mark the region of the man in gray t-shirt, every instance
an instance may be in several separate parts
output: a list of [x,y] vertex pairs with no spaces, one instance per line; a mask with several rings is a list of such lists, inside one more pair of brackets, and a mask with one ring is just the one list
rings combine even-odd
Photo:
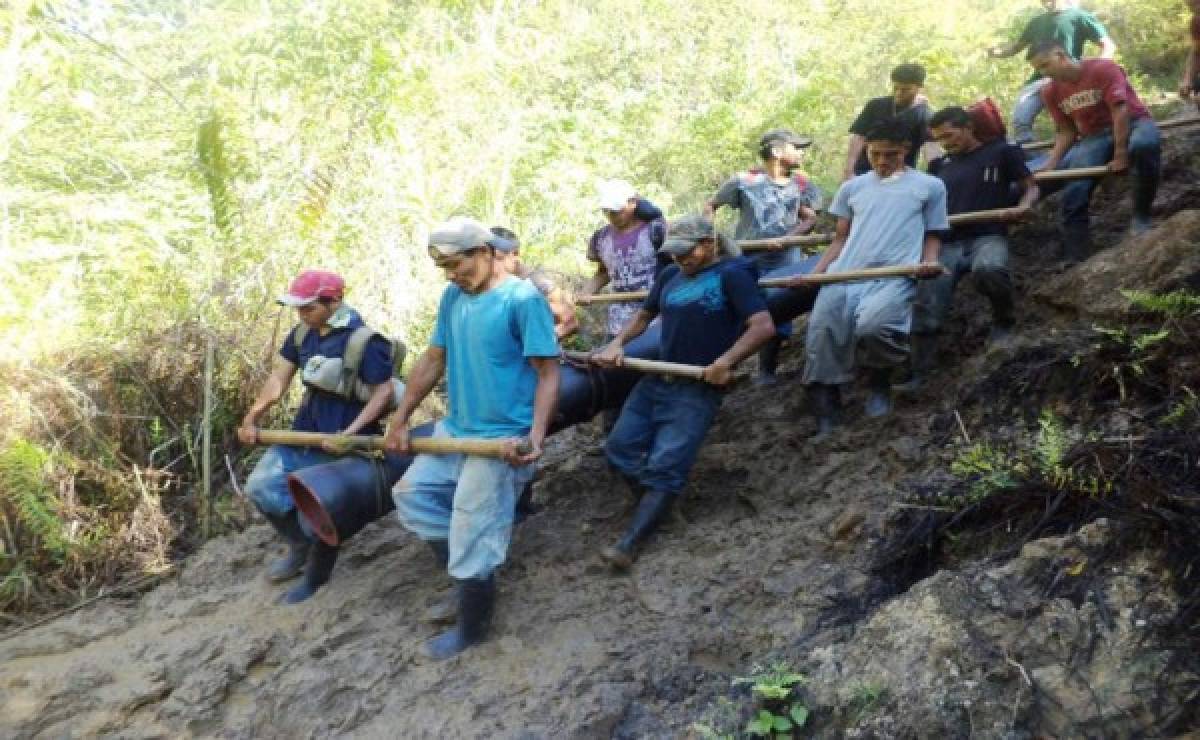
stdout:
[[[706,205],[706,215],[711,218],[719,207],[728,206],[739,211],[735,235],[736,240],[764,239],[802,234],[812,230],[816,220],[816,210],[821,204],[821,192],[799,169],[805,148],[811,145],[811,139],[802,137],[787,129],[774,129],[762,134],[759,145],[763,163],[762,167],[739,173],[725,181]],[[759,371],[755,380],[763,385],[775,382],[779,350],[784,339],[791,335],[791,322],[776,326],[776,333],[759,352]],[[800,262],[805,257],[798,247],[773,249],[755,254],[753,260],[762,274]]]
[[[873,169],[842,184],[829,211],[838,218],[834,239],[811,274],[844,272],[871,267],[920,264],[917,275],[931,277],[941,274],[939,233],[948,229],[945,187],[941,180],[906,166],[903,161],[911,145],[902,122],[890,121],[878,125],[866,135],[868,158]],[[907,359],[915,281],[905,278],[823,285],[809,319],[803,379],[818,421],[818,440],[828,435],[836,424],[839,386],[854,380],[857,364],[868,369],[871,391],[865,409],[868,416],[879,417],[891,412],[890,371]],[[792,283],[797,287],[809,284],[809,276],[797,276]]]

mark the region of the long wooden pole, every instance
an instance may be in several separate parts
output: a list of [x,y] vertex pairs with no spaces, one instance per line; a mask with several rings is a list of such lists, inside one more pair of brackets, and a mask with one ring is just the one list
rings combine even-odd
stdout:
[[1035,172],[1033,176],[1036,182],[1041,182],[1101,177],[1110,174],[1106,166],[1096,166],[1094,167],[1089,167],[1044,171]]
[[[757,283],[763,288],[788,287],[788,282],[796,277],[806,277],[811,285],[819,285],[889,278],[918,278],[917,271],[918,267],[914,265],[899,265],[833,273],[823,273],[819,275],[799,275],[781,278],[763,279]],[[628,291],[630,292],[608,293],[577,297],[576,302],[582,304],[592,304],[642,301],[648,296],[648,291]]]
[[[653,373],[702,380],[704,368],[700,366],[628,357],[622,359],[622,367],[645,373]],[[578,351],[565,351],[564,355],[569,359],[580,362],[590,362],[590,353]]]
[[[1161,122],[1157,122],[1157,127],[1161,130],[1167,130],[1196,124],[1200,124],[1200,116],[1189,116],[1181,118],[1173,119]],[[1045,140],[1022,145],[1022,148],[1027,151],[1036,151],[1053,148],[1054,140]]]
[[834,235],[826,233],[787,236],[767,239],[743,240],[738,242],[738,247],[744,252],[761,251],[773,249],[779,249],[796,246],[808,246],[829,244]]
[[[294,446],[316,447],[329,440],[340,440],[347,439],[354,449],[384,450],[384,436],[358,435],[338,435],[288,430],[272,430],[264,429],[258,431],[258,444],[272,444]],[[495,439],[459,438],[438,437],[434,438],[418,438],[409,440],[413,451],[419,454],[441,454],[456,453],[492,457],[502,457],[506,441]]]

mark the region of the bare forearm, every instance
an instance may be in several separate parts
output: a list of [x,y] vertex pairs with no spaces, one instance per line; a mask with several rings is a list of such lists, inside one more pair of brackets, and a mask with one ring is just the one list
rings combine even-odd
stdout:
[[414,411],[433,389],[445,371],[445,359],[444,352],[431,347],[424,352],[410,373],[406,387],[405,392],[396,415],[396,420],[402,423],[406,423]]
[[539,358],[535,366],[538,373],[538,380],[535,392],[533,421],[530,433],[531,444],[536,447],[540,447],[548,431],[557,401],[559,381],[559,366],[557,360],[552,358]]
[[1127,155],[1130,130],[1130,116],[1127,106],[1121,105],[1112,111],[1113,127],[1113,135],[1114,157],[1122,157]]
[[1075,131],[1071,129],[1065,129],[1061,128],[1056,130],[1054,142],[1053,146],[1048,156],[1044,169],[1055,169],[1075,141]]
[[393,394],[393,385],[389,380],[375,386],[369,399],[352,423],[342,430],[344,434],[356,434],[364,428],[378,419],[384,412]]
[[1020,199],[1017,205],[1020,208],[1031,208],[1036,202],[1040,194],[1040,190],[1032,177],[1029,177],[1022,180],[1023,191]]
[[851,134],[849,138],[847,156],[845,163],[844,171],[847,176],[851,175],[860,156],[865,146],[865,139],[862,135],[856,134]]
[[610,279],[606,270],[601,266],[593,276],[586,281],[583,288],[584,295],[593,295],[609,283]]
[[1110,37],[1105,37],[1099,41],[1101,48],[1099,57],[1103,59],[1114,59],[1117,49],[1115,42]]
[[938,263],[941,244],[941,240],[939,236],[933,233],[927,233],[924,238],[921,261],[924,263]]
[[642,334],[655,316],[644,310],[639,310],[632,320],[618,334],[613,341],[622,347]]
[[755,352],[776,333],[775,327],[768,313],[764,311],[750,317],[747,323],[747,328],[738,339],[718,360],[732,368]]

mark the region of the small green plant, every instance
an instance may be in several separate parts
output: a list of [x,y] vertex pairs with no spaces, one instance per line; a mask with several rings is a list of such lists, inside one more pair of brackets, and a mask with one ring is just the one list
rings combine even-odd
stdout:
[[1161,421],[1165,426],[1178,426],[1182,424],[1190,417],[1194,417],[1200,410],[1200,397],[1188,387],[1184,385],[1183,390],[1187,397],[1175,403]]
[[1200,312],[1200,295],[1184,290],[1180,290],[1162,294],[1158,294],[1136,290],[1120,290],[1121,294],[1130,302],[1133,308],[1150,313],[1161,315],[1170,319],[1180,319]]
[[852,686],[851,711],[856,722],[872,712],[886,701],[888,694],[888,689],[880,683],[862,682]]
[[955,508],[962,508],[979,502],[997,492],[1015,488],[1028,471],[1024,465],[1007,453],[985,442],[981,442],[972,445],[957,456],[951,464],[951,472],[957,477],[971,481],[968,494],[965,498],[961,497],[951,498],[943,497],[938,499],[938,504]]
[[805,682],[805,675],[792,671],[785,663],[776,663],[764,669],[756,668],[751,676],[735,679],[734,685],[750,684],[752,693],[759,702],[758,712],[744,730],[752,736],[769,738],[790,737],[791,732],[804,726],[807,722],[809,710],[794,697],[794,690]]

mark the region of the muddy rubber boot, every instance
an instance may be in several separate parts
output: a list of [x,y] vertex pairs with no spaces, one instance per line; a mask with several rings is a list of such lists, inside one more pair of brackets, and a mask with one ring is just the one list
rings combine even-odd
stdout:
[[782,337],[774,336],[761,346],[758,352],[759,368],[754,379],[755,386],[768,386],[776,384],[778,380],[776,375],[779,355],[783,342]]
[[302,582],[290,590],[281,598],[284,604],[294,604],[302,602],[309,598],[329,580],[338,556],[340,547],[328,545],[322,541],[318,541],[311,547],[309,557],[304,569],[304,576]]
[[869,371],[869,385],[870,391],[863,410],[868,418],[878,418],[886,416],[892,412],[892,406],[890,376],[891,372],[890,368],[874,368]]
[[285,556],[267,567],[266,576],[271,582],[279,582],[289,580],[297,576],[302,572],[309,557],[311,542],[300,527],[297,512],[294,510],[286,515],[264,515],[273,528],[287,541],[289,549]]
[[427,641],[423,648],[424,655],[433,660],[439,661],[447,659],[486,639],[494,610],[495,596],[495,581],[493,575],[486,578],[461,580],[457,581],[458,607],[457,624],[449,630]]
[[662,491],[649,491],[642,498],[627,530],[615,545],[604,548],[600,554],[601,559],[614,569],[622,571],[630,569],[635,559],[638,545],[656,529],[669,510],[675,498],[673,494]]
[[1090,230],[1087,224],[1075,223],[1064,225],[1062,231],[1062,259],[1068,263],[1077,263],[1088,259],[1091,255],[1091,249]]
[[992,306],[993,324],[990,330],[987,342],[989,347],[1002,347],[1008,345],[1011,341],[1012,330],[1015,325],[1014,306],[1012,294],[1010,293],[1000,298],[992,298]]
[[[424,618],[427,623],[446,625],[454,624],[457,618],[458,610],[458,599],[454,588],[440,598],[426,610]],[[448,542],[444,540],[431,540],[427,542],[434,555],[436,562],[444,572],[448,564]]]
[[838,386],[825,384],[811,384],[807,391],[809,403],[817,423],[817,430],[811,439],[815,442],[820,442],[829,437],[840,423],[840,390]]
[[533,482],[529,481],[523,488],[515,506],[514,515],[514,525],[518,525],[538,511],[538,507],[533,503]]
[[915,393],[924,387],[935,366],[938,338],[937,334],[912,334],[910,338],[911,345],[910,358],[910,365],[911,371],[909,380],[891,387],[897,393],[906,394]]

